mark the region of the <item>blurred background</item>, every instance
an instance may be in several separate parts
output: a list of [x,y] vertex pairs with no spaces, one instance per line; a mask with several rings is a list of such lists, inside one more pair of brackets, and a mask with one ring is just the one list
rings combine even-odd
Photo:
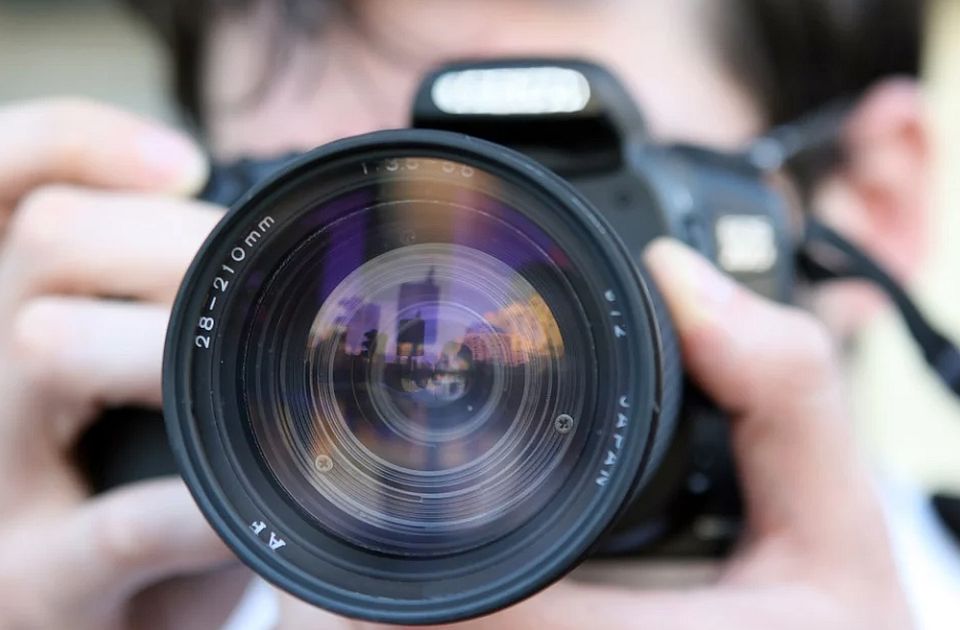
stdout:
[[0,0],[0,102],[49,95],[84,95],[114,103],[131,110],[173,121],[175,111],[164,95],[166,72],[163,66],[161,52],[151,34],[128,15],[115,0]]
[[[109,102],[176,123],[173,107],[165,95],[166,72],[159,49],[151,35],[109,0],[0,0],[0,102],[50,95],[84,95]],[[892,312],[875,320],[857,346],[853,382],[856,406],[862,437],[872,455],[895,475],[920,482],[929,487],[960,492],[960,405],[932,378]],[[925,74],[933,122],[939,147],[934,244],[925,270],[912,290],[934,321],[960,341],[960,205],[960,70],[960,1],[934,0],[930,18]]]

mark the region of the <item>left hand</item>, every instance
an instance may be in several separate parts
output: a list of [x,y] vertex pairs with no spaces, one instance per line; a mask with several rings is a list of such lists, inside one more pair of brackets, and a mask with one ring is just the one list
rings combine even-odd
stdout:
[[222,209],[188,199],[205,177],[204,156],[185,136],[111,108],[73,98],[0,106],[0,628],[102,630],[129,628],[209,628],[219,623],[236,600],[238,581],[249,579],[203,518],[182,481],[175,478],[138,483],[93,497],[70,459],[77,437],[109,406],[159,406],[161,359],[165,329],[174,293],[196,249],[222,214]]

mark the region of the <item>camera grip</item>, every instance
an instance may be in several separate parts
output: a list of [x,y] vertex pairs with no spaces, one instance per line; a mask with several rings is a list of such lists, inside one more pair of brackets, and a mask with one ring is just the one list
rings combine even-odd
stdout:
[[106,410],[81,438],[76,447],[76,463],[94,493],[99,493],[124,484],[151,478],[177,474],[175,459],[167,441],[163,416],[158,410],[131,407]]

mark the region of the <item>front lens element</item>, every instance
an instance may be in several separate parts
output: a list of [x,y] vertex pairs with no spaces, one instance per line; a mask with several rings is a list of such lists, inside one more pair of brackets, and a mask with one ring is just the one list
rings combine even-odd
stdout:
[[445,623],[495,611],[535,592],[563,575],[587,554],[621,511],[668,432],[661,431],[663,357],[651,303],[629,254],[604,221],[570,186],[532,161],[503,147],[439,130],[384,131],[335,143],[306,156],[246,197],[215,230],[187,274],[171,319],[164,371],[165,417],[185,479],[209,521],[240,558],[268,580],[312,604],[352,617],[401,624]]
[[[245,339],[244,405],[268,466],[292,499],[323,526],[346,541],[379,551],[405,555],[448,553],[476,547],[519,527],[540,511],[562,487],[584,441],[584,409],[592,364],[587,323],[561,267],[564,260],[551,240],[490,191],[496,181],[487,177],[484,192],[444,179],[405,179],[342,195],[326,204],[340,209],[339,218],[305,234],[265,284]],[[463,165],[417,158],[415,173],[463,172]],[[558,431],[557,418],[572,418],[572,425]],[[465,181],[485,177],[473,170]]]

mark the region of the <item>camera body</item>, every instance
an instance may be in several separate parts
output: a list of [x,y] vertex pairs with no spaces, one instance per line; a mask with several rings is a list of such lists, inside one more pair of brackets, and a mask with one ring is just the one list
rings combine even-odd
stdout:
[[[414,102],[411,131],[387,132],[337,143],[307,156],[215,166],[202,198],[233,208],[197,256],[174,308],[164,367],[165,411],[173,449],[188,484],[211,523],[247,564],[297,596],[347,615],[383,621],[422,623],[460,620],[505,606],[555,580],[586,555],[715,556],[726,552],[739,534],[742,512],[725,418],[684,379],[666,307],[644,272],[641,253],[651,240],[666,235],[688,243],[740,282],[771,299],[788,302],[794,285],[794,240],[786,197],[745,156],[651,141],[637,107],[614,77],[598,66],[575,60],[530,60],[450,64],[425,77]],[[272,418],[294,413],[264,397],[263,373],[298,382],[302,374],[272,362],[291,344],[275,330],[299,326],[318,353],[306,359],[308,378],[338,382],[322,398],[336,399],[350,379],[353,399],[369,394],[374,373],[388,383],[396,371],[398,401],[349,403],[343,427],[372,443],[377,466],[395,455],[405,463],[373,481],[390,480],[411,468],[366,422],[374,407],[394,437],[423,429],[388,418],[416,406],[433,434],[460,446],[457,419],[437,412],[437,393],[456,410],[464,384],[493,383],[485,395],[495,398],[514,381],[539,384],[530,365],[557,365],[591,349],[605,356],[574,366],[584,373],[573,378],[561,366],[553,377],[560,399],[569,383],[568,405],[602,410],[581,433],[582,463],[566,448],[536,455],[551,458],[577,482],[566,505],[604,505],[602,518],[569,513],[532,532],[539,515],[514,516],[507,534],[476,528],[476,549],[460,550],[451,509],[487,526],[499,509],[489,487],[468,503],[429,513],[454,529],[426,522],[414,526],[398,515],[419,479],[408,480],[397,498],[380,498],[370,512],[404,531],[387,541],[369,521],[354,533],[349,516],[312,530],[307,494],[318,493],[333,505],[369,506],[349,502],[370,488],[333,487],[324,477],[334,465],[328,444],[303,456],[289,444],[324,442],[300,422],[278,431]],[[511,282],[494,289],[513,290],[529,276],[560,316],[545,329],[567,332],[564,311],[583,298],[594,311],[582,321],[582,334],[598,340],[595,348],[571,335],[560,353],[551,341],[525,359],[501,348],[498,368],[483,367],[484,346],[465,342],[432,367],[423,368],[423,339],[438,336],[419,308],[399,317],[395,357],[377,368],[371,356],[384,350],[376,329],[364,331],[362,350],[348,354],[349,332],[342,318],[318,332],[326,301],[357,302],[356,297],[327,291],[313,325],[284,305],[319,287],[288,288],[322,267],[298,267],[289,261],[355,238],[350,230],[315,241],[296,241],[318,225],[349,225],[361,211],[339,215],[328,207],[310,208],[326,186],[329,200],[349,189],[353,195],[328,203],[338,211],[364,193],[386,214],[364,224],[363,255],[379,261],[393,250],[433,251],[440,280],[470,291],[470,264],[493,275],[512,272],[485,254],[463,262],[466,254],[489,246],[505,260],[516,262],[515,249],[532,246]],[[174,470],[154,413],[119,409],[103,420],[81,443],[81,457],[98,489]],[[548,266],[580,256],[578,243],[599,262],[575,290]],[[456,209],[481,199],[482,210],[461,219],[476,235],[429,225],[437,204]],[[427,197],[405,220],[416,228],[395,230],[390,208],[408,203],[402,194]],[[623,395],[576,393],[584,381],[605,392],[608,378],[624,380]],[[556,432],[541,440],[545,448],[570,431],[574,417],[554,412]],[[255,254],[282,245],[270,266],[249,272]],[[562,554],[551,548],[550,535],[581,530]],[[453,308],[448,316],[471,319],[466,335],[474,335],[483,317]],[[454,233],[464,243],[429,249],[431,241]],[[507,343],[505,330],[491,325],[485,343]],[[432,454],[419,461],[431,479],[441,473]],[[230,467],[252,477],[223,489]],[[251,313],[235,317],[222,311],[230,299]],[[491,576],[510,575],[508,585],[490,592]],[[413,291],[434,282],[434,262]],[[336,271],[334,284],[345,284],[357,274]],[[481,366],[458,377],[454,362]],[[527,241],[500,227],[512,220]],[[280,388],[297,405],[301,390]],[[449,308],[434,296],[425,309]],[[299,564],[288,571],[277,551]],[[527,404],[508,395],[497,405]],[[391,264],[379,267],[371,277],[390,274]],[[342,338],[324,351],[329,336],[342,332]],[[401,198],[376,198],[388,187]],[[311,471],[291,470],[300,457]],[[415,548],[422,543],[424,560],[417,565]],[[397,262],[425,269],[421,259]],[[289,498],[285,508],[265,496]],[[501,499],[521,504],[507,489]],[[512,486],[533,483],[522,474]],[[215,393],[229,402],[202,400]],[[632,409],[641,397],[649,409]],[[222,365],[238,366],[220,375]]]
[[[530,60],[451,63],[424,78],[413,103],[412,128],[452,131],[494,142],[533,158],[572,184],[608,222],[642,269],[641,255],[648,242],[667,235],[688,244],[746,287],[772,300],[790,302],[795,284],[793,231],[785,196],[777,194],[767,176],[743,156],[691,146],[657,144],[648,135],[641,112],[619,82],[602,67],[578,60]],[[688,383],[682,410],[662,463],[594,553],[599,556],[712,557],[725,555],[738,538],[742,522],[742,507],[730,445],[727,419]],[[227,206],[289,162],[290,156],[268,161],[247,160],[215,167],[203,198]],[[573,111],[554,112],[556,102],[583,103]]]
[[[658,144],[648,135],[641,112],[619,82],[602,67],[574,60],[522,60],[447,65],[426,78],[417,93],[413,115],[413,127],[454,131],[496,142],[534,158],[571,183],[609,223],[642,270],[641,255],[648,242],[667,235],[688,244],[746,287],[771,300],[790,303],[796,281],[793,254],[797,231],[793,228],[786,196],[744,155],[691,146]],[[658,468],[596,551],[602,556],[707,557],[724,555],[740,535],[742,510],[726,418],[688,383],[675,433]],[[557,103],[583,103],[572,111],[541,113],[556,108]],[[561,68],[554,77],[542,68]]]

